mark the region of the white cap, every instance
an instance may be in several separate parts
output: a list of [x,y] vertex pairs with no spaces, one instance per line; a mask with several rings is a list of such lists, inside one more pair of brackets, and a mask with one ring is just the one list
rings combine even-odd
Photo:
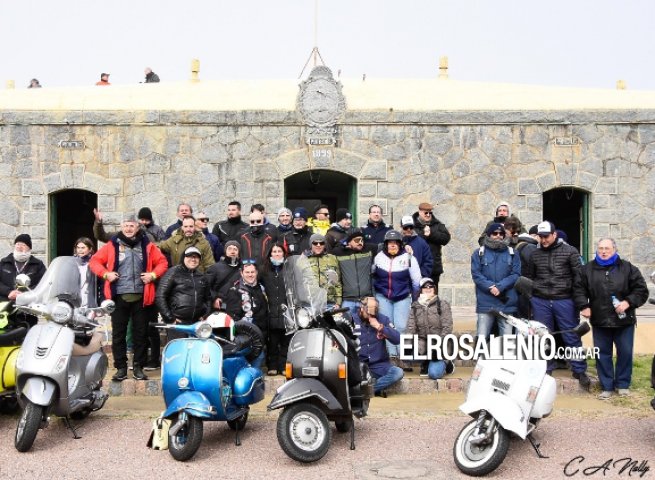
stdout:
[[410,215],[406,215],[401,218],[401,227],[410,226],[414,227],[414,221],[412,216]]

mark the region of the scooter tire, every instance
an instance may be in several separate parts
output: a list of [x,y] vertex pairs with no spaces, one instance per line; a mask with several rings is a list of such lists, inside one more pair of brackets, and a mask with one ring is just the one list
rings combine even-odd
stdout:
[[328,451],[331,441],[331,430],[327,416],[323,410],[311,403],[298,403],[285,407],[278,419],[276,432],[278,441],[283,451],[292,459],[303,463],[310,463],[320,460]]
[[[169,451],[172,457],[178,461],[186,461],[192,458],[200,447],[203,435],[203,424],[202,420],[194,416],[188,415],[187,420],[187,425],[178,431],[175,436],[169,433]],[[171,425],[175,425],[177,417],[172,420]]]
[[475,430],[476,419],[465,425],[460,432],[455,442],[453,450],[454,460],[458,468],[464,473],[471,476],[485,476],[500,466],[504,460],[507,454],[509,446],[509,434],[502,426],[496,425],[491,444],[480,446],[471,445],[468,440],[471,435]]
[[246,411],[243,415],[233,420],[228,420],[227,423],[230,429],[236,431],[236,430],[243,431],[246,425],[248,419],[249,411]]
[[20,452],[26,452],[30,450],[35,440],[43,418],[44,407],[33,403],[28,400],[19,420],[17,426],[15,437],[15,448]]

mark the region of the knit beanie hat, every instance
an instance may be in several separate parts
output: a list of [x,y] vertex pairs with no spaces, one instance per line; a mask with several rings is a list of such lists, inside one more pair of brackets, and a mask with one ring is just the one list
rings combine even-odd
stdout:
[[14,245],[19,242],[21,242],[25,244],[29,247],[30,251],[32,248],[32,242],[31,238],[29,234],[20,234],[15,238]]
[[344,219],[349,218],[347,219],[352,219],[352,214],[345,208],[341,208],[336,210],[336,222],[338,222]]
[[151,209],[147,207],[144,207],[139,210],[137,217],[140,219],[146,220],[150,222],[153,222],[153,218]]

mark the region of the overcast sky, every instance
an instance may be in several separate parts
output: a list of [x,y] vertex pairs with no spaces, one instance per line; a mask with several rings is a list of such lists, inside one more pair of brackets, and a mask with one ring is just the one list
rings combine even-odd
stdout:
[[[614,88],[618,79],[624,79],[629,89],[655,90],[655,42],[654,38],[655,0],[550,0],[546,1],[506,0],[318,0],[317,46],[326,64],[344,77],[391,78],[428,78],[438,76],[438,56],[449,56],[451,78],[472,81]],[[201,59],[200,79],[226,79],[297,78],[310,55],[315,39],[315,0],[112,0],[108,1],[76,0],[0,0],[0,89],[9,78],[15,80],[17,88],[25,88],[34,76],[45,86],[94,85],[101,72],[110,72],[112,84],[132,84],[143,80],[143,68],[150,65],[164,82],[188,79],[191,59]]]

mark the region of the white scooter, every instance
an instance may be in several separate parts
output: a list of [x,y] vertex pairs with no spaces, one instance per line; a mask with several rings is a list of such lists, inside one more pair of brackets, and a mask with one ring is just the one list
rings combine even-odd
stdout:
[[[107,357],[101,347],[102,334],[91,332],[98,324],[94,322],[96,316],[111,313],[114,308],[114,301],[106,300],[97,308],[80,307],[79,286],[79,272],[74,257],[57,257],[52,263],[36,288],[17,296],[15,303],[18,309],[39,317],[39,322],[29,330],[16,360],[16,385],[18,401],[23,410],[18,422],[15,437],[15,446],[18,451],[25,452],[31,448],[39,429],[47,426],[50,413],[62,417],[75,438],[79,438],[68,419],[80,420],[104,406],[108,396],[101,388],[108,364]],[[29,277],[20,274],[16,280],[25,287],[29,287]]]
[[[548,362],[544,359],[479,359],[472,375],[465,403],[460,406],[460,410],[475,418],[462,429],[455,442],[453,452],[456,465],[464,473],[473,476],[483,476],[493,471],[503,462],[508,450],[510,432],[525,440],[527,437],[539,457],[545,459],[531,435],[540,419],[547,417],[552,411],[556,395],[556,380],[546,373]],[[518,334],[526,337],[550,335],[548,328],[540,322],[519,318],[500,312],[496,312],[515,328]],[[502,337],[493,337],[489,345],[490,351],[502,352]],[[583,322],[571,331],[581,336],[590,331],[588,322]]]

